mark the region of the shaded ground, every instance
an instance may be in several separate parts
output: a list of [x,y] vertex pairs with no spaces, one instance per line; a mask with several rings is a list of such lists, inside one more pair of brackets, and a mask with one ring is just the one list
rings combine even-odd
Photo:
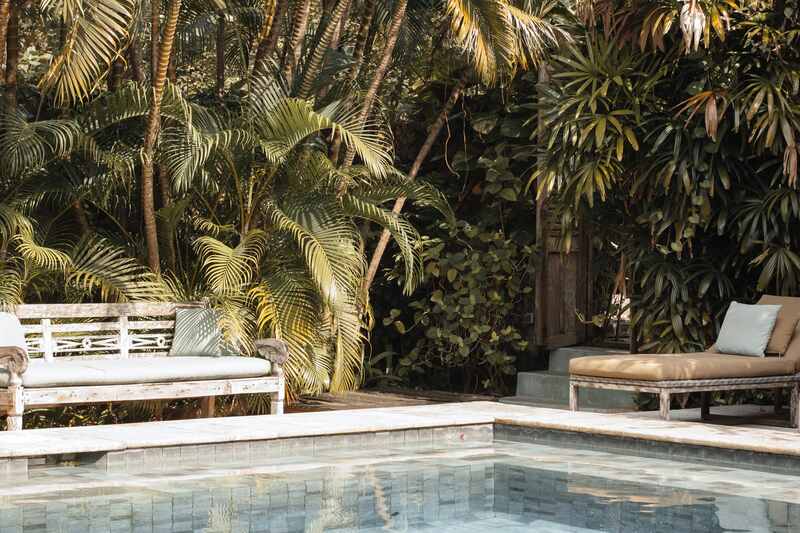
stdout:
[[[439,391],[420,391],[400,389],[382,389],[357,391],[340,394],[324,394],[313,397],[304,398],[287,408],[287,412],[309,412],[406,406],[475,401],[498,401],[495,396],[462,394]],[[790,431],[797,431],[790,427],[788,409],[784,409],[777,413],[772,406],[744,405],[712,406],[712,417],[710,421],[701,421],[699,408],[683,409],[672,409],[671,414],[673,420],[729,426],[756,427],[765,427]],[[648,419],[659,417],[658,411],[629,412],[629,415]],[[538,406],[554,409],[564,408],[562,406],[549,404]],[[586,411],[603,411],[592,409],[586,409]]]
[[444,403],[476,401],[497,401],[495,396],[452,393],[441,391],[421,391],[402,389],[380,389],[348,392],[341,394],[332,394],[328,393],[317,396],[303,398],[299,401],[287,407],[286,412],[306,412],[385,407],[395,407]]

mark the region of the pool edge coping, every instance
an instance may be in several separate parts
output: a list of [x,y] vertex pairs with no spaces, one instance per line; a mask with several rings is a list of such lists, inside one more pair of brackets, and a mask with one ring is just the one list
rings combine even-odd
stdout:
[[800,457],[800,433],[760,428],[720,426],[683,421],[672,422],[632,416],[628,414],[576,413],[560,410],[479,401],[446,404],[308,413],[185,420],[68,428],[39,429],[0,434],[0,460],[57,455],[116,452],[141,449],[329,436],[480,425],[508,425],[682,445],[700,446],[775,455]]

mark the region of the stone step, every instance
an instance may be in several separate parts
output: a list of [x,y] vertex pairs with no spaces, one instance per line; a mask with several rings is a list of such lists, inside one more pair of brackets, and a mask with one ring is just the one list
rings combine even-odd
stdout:
[[548,370],[552,373],[568,374],[569,361],[578,357],[598,355],[608,355],[625,354],[629,352],[619,349],[590,346],[573,346],[567,347],[557,348],[550,353],[549,358]]
[[[536,372],[519,372],[517,378],[516,403],[521,402],[528,404],[541,404],[568,405],[569,399],[569,378],[566,374],[547,371],[540,371]],[[580,389],[580,396],[579,405],[583,407],[613,410],[636,410],[633,392],[593,389]]]

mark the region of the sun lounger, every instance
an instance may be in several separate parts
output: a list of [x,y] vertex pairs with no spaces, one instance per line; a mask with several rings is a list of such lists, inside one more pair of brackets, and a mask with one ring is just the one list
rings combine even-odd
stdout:
[[[708,351],[700,353],[674,354],[646,354],[581,357],[570,361],[570,410],[578,411],[579,391],[581,387],[631,391],[658,394],[661,418],[668,420],[670,416],[670,401],[673,394],[700,392],[702,400],[701,414],[705,420],[709,417],[710,393],[714,391],[768,389],[791,389],[791,421],[796,428],[800,426],[800,332],[795,332],[784,354],[780,356],[752,357],[718,353],[713,347]],[[759,304],[780,304],[782,316],[800,315],[800,298],[780,297],[763,297]]]

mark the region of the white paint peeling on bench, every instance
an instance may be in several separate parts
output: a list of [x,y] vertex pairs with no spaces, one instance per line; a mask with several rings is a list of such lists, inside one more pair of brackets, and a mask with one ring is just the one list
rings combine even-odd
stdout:
[[[143,358],[159,357],[168,355],[173,339],[175,309],[203,307],[202,302],[185,303],[66,304],[39,304],[15,306],[14,312],[23,324],[29,354],[34,357],[39,356],[49,363],[85,360]],[[203,397],[202,409],[205,416],[213,416],[215,396],[232,394],[267,393],[272,396],[271,407],[273,414],[282,414],[285,382],[282,366],[286,358],[286,345],[274,339],[257,342],[259,354],[273,363],[272,375],[255,379],[228,379],[185,382],[23,389],[20,375],[12,370],[16,362],[12,360],[0,361],[0,367],[5,367],[11,375],[9,388],[0,389],[0,409],[6,412],[9,431],[22,429],[22,415],[26,406],[49,406],[67,404],[195,397]]]

